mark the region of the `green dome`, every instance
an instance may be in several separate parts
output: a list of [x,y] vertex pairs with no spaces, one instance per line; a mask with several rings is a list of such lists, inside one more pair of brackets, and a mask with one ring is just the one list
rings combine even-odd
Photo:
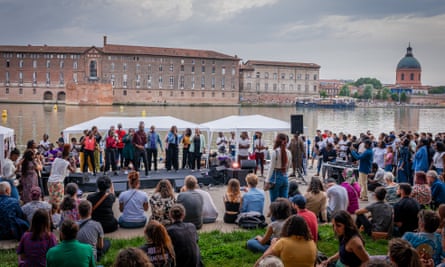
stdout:
[[407,52],[405,56],[405,57],[400,60],[397,66],[397,69],[421,69],[421,66],[418,60],[414,57],[412,52],[412,48],[410,46],[407,48]]

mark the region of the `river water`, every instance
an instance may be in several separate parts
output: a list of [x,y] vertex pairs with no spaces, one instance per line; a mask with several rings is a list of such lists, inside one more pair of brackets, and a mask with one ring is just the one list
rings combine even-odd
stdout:
[[[145,116],[171,116],[197,123],[202,123],[231,115],[244,115],[259,114],[290,122],[290,115],[302,114],[306,134],[312,137],[316,129],[329,129],[335,132],[343,132],[355,134],[369,130],[376,134],[393,130],[402,130],[422,131],[435,133],[445,131],[444,109],[435,109],[404,107],[378,108],[356,108],[352,110],[315,109],[287,107],[223,107],[173,106],[71,106],[59,105],[56,110],[53,105],[31,104],[7,104],[1,103],[0,110],[7,110],[8,116],[0,120],[0,125],[14,129],[16,134],[16,144],[22,149],[28,140],[33,139],[39,142],[44,132],[50,135],[50,141],[55,142],[62,130],[75,124],[101,116],[142,116],[145,112]],[[124,128],[138,126],[124,124]]]

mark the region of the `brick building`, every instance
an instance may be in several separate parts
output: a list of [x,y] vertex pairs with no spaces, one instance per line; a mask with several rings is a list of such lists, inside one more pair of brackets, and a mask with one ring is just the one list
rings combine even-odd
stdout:
[[250,60],[240,66],[240,103],[265,103],[269,104],[288,103],[294,103],[296,97],[301,96],[319,95],[319,72],[320,66],[316,64],[312,63],[280,62],[268,61]]
[[235,56],[231,56],[212,51],[204,50],[151,47],[132,46],[108,44],[105,35],[103,47],[74,47],[42,46],[0,46],[0,101],[17,102],[35,102],[39,103],[52,102],[60,102],[70,104],[111,104],[124,103],[147,104],[157,103],[180,104],[202,103],[223,104],[237,104],[239,100],[239,59]]

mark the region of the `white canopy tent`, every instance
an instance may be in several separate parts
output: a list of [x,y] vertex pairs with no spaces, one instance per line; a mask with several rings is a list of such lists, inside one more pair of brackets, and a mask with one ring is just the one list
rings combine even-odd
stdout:
[[237,134],[234,136],[239,136],[239,133],[245,131],[250,132],[254,132],[258,131],[263,132],[279,132],[281,131],[286,133],[290,131],[290,124],[287,122],[272,118],[260,115],[249,115],[241,116],[233,115],[230,116],[200,124],[200,129],[208,131],[208,151],[210,151],[210,144],[213,137],[213,132],[234,132]]
[[[14,136],[14,130],[6,127],[0,126],[0,166],[1,166],[4,160],[5,155],[5,151],[6,149],[9,153],[11,149],[15,147]],[[0,176],[2,171],[0,167]],[[9,141],[5,143],[6,139],[7,140]]]
[[85,129],[90,129],[94,126],[96,126],[100,132],[105,132],[109,130],[110,126],[117,126],[118,122],[122,124],[123,128],[127,129],[129,128],[133,128],[137,129],[140,121],[143,121],[145,124],[145,130],[149,129],[151,125],[155,126],[157,131],[166,131],[170,130],[171,126],[176,125],[179,130],[183,130],[187,128],[197,128],[198,124],[173,117],[169,116],[138,117],[112,117],[103,116],[78,124],[69,127],[63,130],[65,142],[69,142],[69,134],[82,134]]

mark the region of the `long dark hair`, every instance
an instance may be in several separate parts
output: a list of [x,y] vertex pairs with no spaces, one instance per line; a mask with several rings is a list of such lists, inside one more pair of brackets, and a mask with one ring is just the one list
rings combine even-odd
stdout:
[[420,267],[422,266],[420,258],[418,252],[413,248],[409,242],[400,238],[394,238],[389,241],[389,255],[392,262],[396,263],[397,267]]
[[24,175],[28,171],[29,163],[30,162],[32,162],[34,165],[33,159],[34,161],[34,151],[32,149],[28,149],[24,152],[23,156],[22,169],[22,174]]
[[318,194],[322,191],[324,191],[323,185],[320,179],[316,177],[312,177],[312,178],[308,187],[307,192],[310,192],[314,194]]
[[340,236],[338,236],[339,242],[344,241],[346,244],[353,236],[357,236],[362,240],[363,244],[364,242],[351,216],[347,211],[341,210],[336,212],[335,212],[332,217],[334,222],[332,223],[339,223],[344,225],[344,234]]
[[164,225],[155,220],[150,220],[150,221],[145,228],[144,232],[146,237],[148,241],[161,250],[161,255],[166,263],[169,259],[165,257],[165,255],[167,250],[175,263],[175,254],[171,239],[170,238]]
[[51,232],[50,225],[50,220],[49,213],[47,210],[43,209],[38,209],[34,214],[32,218],[31,225],[29,230],[32,234],[31,240],[41,240],[45,234],[49,236]]
[[288,136],[282,133],[279,133],[276,138],[275,141],[274,146],[274,150],[276,150],[279,148],[280,148],[280,152],[282,168],[281,168],[283,172],[287,171],[285,166],[287,166],[288,160],[286,149],[288,141]]
[[306,222],[303,217],[296,215],[292,215],[285,221],[282,229],[281,236],[284,237],[289,237],[293,235],[303,237],[306,241],[313,240],[313,239],[312,235]]

